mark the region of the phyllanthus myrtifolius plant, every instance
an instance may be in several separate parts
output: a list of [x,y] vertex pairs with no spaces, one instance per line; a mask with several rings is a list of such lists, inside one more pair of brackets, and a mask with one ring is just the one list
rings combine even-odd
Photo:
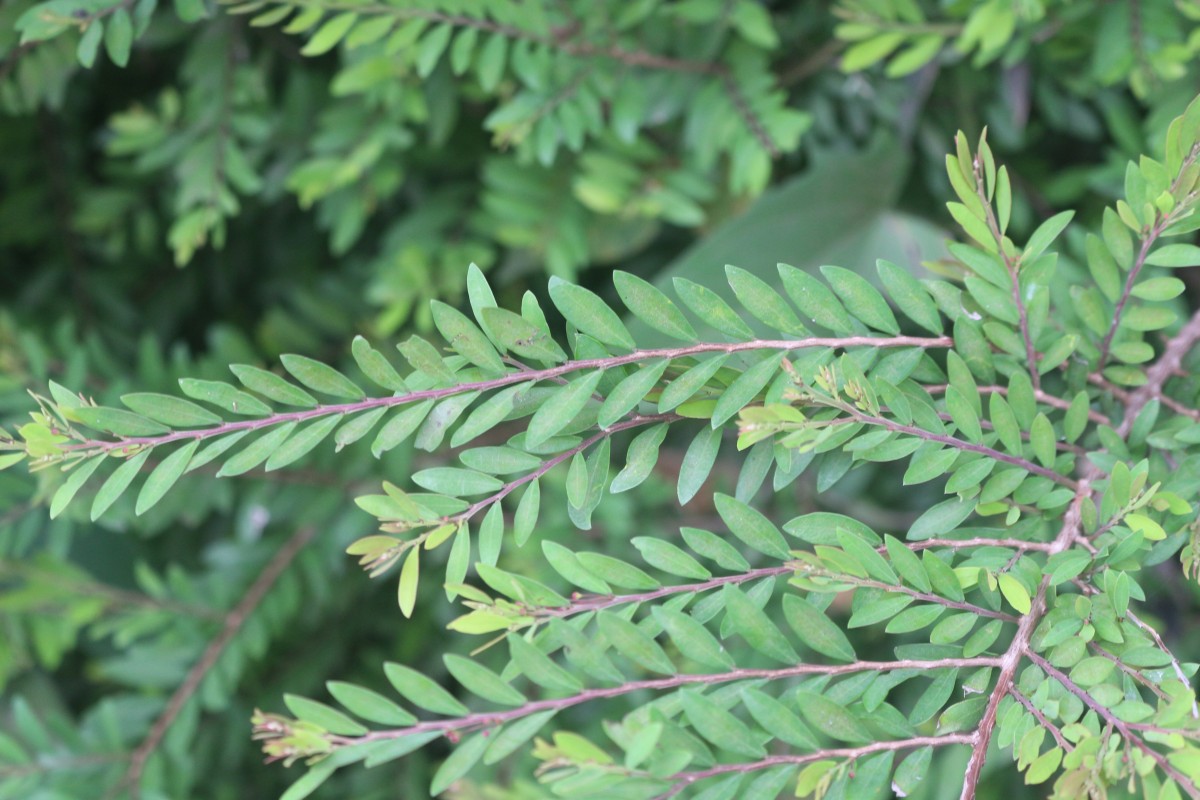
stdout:
[[[780,290],[736,266],[726,270],[735,305],[710,288],[677,278],[674,298],[632,274],[614,273],[615,289],[630,314],[678,346],[642,348],[616,310],[582,287],[554,280],[548,294],[568,325],[557,338],[532,294],[518,311],[498,307],[480,270],[469,271],[470,314],[435,302],[439,344],[415,336],[399,346],[408,374],[361,337],[352,346],[362,381],[301,355],[282,357],[289,378],[251,366],[232,365],[238,383],[182,380],[183,397],[130,393],[123,409],[99,407],[55,384],[3,461],[65,472],[49,511],[60,515],[91,484],[91,517],[98,518],[147,470],[135,497],[138,514],[153,506],[186,472],[217,461],[221,477],[284,468],[332,436],[338,449],[371,434],[377,456],[412,437],[421,450],[456,449],[460,465],[417,470],[412,491],[390,482],[357,503],[380,520],[379,531],[348,548],[373,577],[399,566],[399,610],[413,615],[423,563],[444,567],[445,591],[464,606],[449,628],[485,642],[477,657],[444,655],[454,691],[401,663],[382,666],[396,696],[333,680],[328,690],[340,707],[288,694],[288,714],[256,713],[253,730],[269,759],[309,765],[285,797],[304,798],[338,769],[385,764],[440,738],[454,745],[429,787],[437,795],[476,769],[531,750],[538,779],[559,796],[609,798],[880,797],[914,791],[939,749],[969,751],[962,797],[973,797],[992,742],[1011,754],[1027,784],[1052,783],[1054,798],[1102,797],[1113,784],[1152,798],[1200,797],[1200,713],[1190,681],[1197,665],[1180,662],[1139,609],[1146,569],[1180,553],[1184,573],[1200,572],[1195,503],[1200,477],[1195,343],[1200,339],[1200,311],[1188,316],[1175,269],[1200,266],[1200,248],[1183,240],[1198,228],[1200,101],[1170,126],[1164,157],[1128,165],[1124,199],[1057,254],[1072,213],[1047,219],[1020,248],[1007,237],[1011,183],[982,138],[974,152],[961,134],[946,166],[958,201],[948,205],[968,241],[950,244],[949,280],[920,281],[895,264],[877,264],[878,284],[841,267],[823,267],[820,277],[780,264]],[[541,477],[563,468],[570,519],[583,530],[607,494],[633,490],[649,477],[668,433],[688,440],[676,486],[680,504],[694,500],[723,452],[742,461],[735,494],[711,497],[720,525],[637,536],[625,558],[543,541],[544,575],[503,570],[502,553],[536,539]],[[904,485],[937,482],[946,495],[903,530],[878,531],[851,517],[826,511],[775,521],[751,503],[767,480],[781,494],[807,469],[822,487],[871,462],[902,462]],[[571,730],[569,709],[585,705],[605,719],[603,742]],[[883,641],[887,658],[867,661],[857,648]]]

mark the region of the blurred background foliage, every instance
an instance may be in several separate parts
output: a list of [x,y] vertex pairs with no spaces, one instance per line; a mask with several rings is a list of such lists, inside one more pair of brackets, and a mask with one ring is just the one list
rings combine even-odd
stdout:
[[[611,297],[610,269],[618,266],[658,282],[679,274],[711,286],[726,262],[772,277],[775,262],[865,268],[880,256],[916,269],[939,268],[948,188],[942,161],[956,129],[983,129],[1014,178],[1016,237],[1058,209],[1079,208],[1086,222],[1121,191],[1124,161],[1161,148],[1166,125],[1196,93],[1200,6],[1195,0],[858,0],[800,3],[747,0],[251,0],[8,0],[0,5],[0,424],[17,426],[52,380],[109,404],[128,390],[173,392],[179,377],[226,378],[228,363],[271,365],[286,351],[344,363],[354,334],[391,341],[430,327],[428,300],[462,303],[467,263],[478,263],[509,308],[528,290],[542,294],[547,274],[567,276]],[[239,798],[275,796],[296,772],[264,767],[247,731],[251,710],[278,708],[282,691],[318,696],[327,677],[378,685],[385,659],[437,674],[436,648],[453,608],[400,623],[391,581],[369,582],[341,551],[372,524],[351,500],[387,477],[398,481],[434,457],[400,447],[378,463],[358,444],[337,455],[322,448],[294,470],[221,482],[199,470],[146,516],[135,516],[131,496],[96,524],[77,506],[51,524],[45,507],[62,474],[0,471],[0,798]],[[661,467],[666,478],[636,495],[616,495],[597,510],[593,549],[624,550],[631,535],[682,524],[705,525],[713,509],[675,506],[669,476],[683,445],[667,442]],[[782,512],[846,508],[880,530],[904,526],[926,497],[879,492],[867,467],[819,489],[809,477],[770,501]],[[406,760],[404,772],[360,770],[330,782],[319,797],[418,797],[437,748]],[[1170,633],[1195,626],[1195,592],[1166,566],[1155,607]],[[458,785],[449,796],[495,800],[544,796],[497,769],[490,786]],[[925,796],[958,795],[962,764],[935,762],[944,779],[924,783]],[[559,502],[545,502],[543,535],[578,538]],[[530,548],[504,566],[536,569]],[[562,495],[564,476],[551,473],[542,491]],[[732,486],[738,471],[717,469],[711,481]],[[995,798],[1019,789],[985,780]],[[1196,640],[1180,657],[1200,658]]]

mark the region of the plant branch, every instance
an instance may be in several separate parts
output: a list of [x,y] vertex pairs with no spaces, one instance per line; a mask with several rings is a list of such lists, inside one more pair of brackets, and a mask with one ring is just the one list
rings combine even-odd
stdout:
[[951,337],[882,337],[857,336],[840,338],[813,337],[793,340],[755,340],[731,343],[700,343],[681,347],[636,350],[624,355],[569,361],[553,367],[510,372],[500,377],[411,392],[402,395],[372,398],[346,403],[324,405],[293,412],[285,412],[255,419],[226,422],[209,428],[175,431],[157,436],[123,437],[114,441],[83,439],[73,445],[64,445],[61,449],[64,453],[88,456],[108,453],[115,450],[131,451],[191,439],[206,439],[246,430],[254,430],[291,421],[302,422],[332,415],[354,414],[382,407],[394,407],[476,391],[486,392],[524,382],[550,380],[579,371],[610,368],[657,359],[673,359],[708,353],[732,353],[762,350],[788,351],[807,348],[894,347],[949,347],[953,345]]
[[875,742],[858,748],[829,748],[806,754],[773,755],[755,762],[732,764],[719,764],[708,769],[674,774],[669,779],[675,782],[671,789],[657,796],[654,800],[667,800],[700,781],[721,775],[736,773],[747,773],[784,765],[801,765],[824,759],[843,759],[850,761],[879,752],[890,752],[928,746],[935,747],[971,743],[971,734],[953,733],[939,736],[913,737],[909,739]]
[[625,695],[641,691],[662,691],[690,685],[715,685],[742,680],[775,680],[812,675],[841,676],[870,671],[886,671],[912,669],[921,671],[935,669],[993,667],[998,666],[1000,659],[992,657],[929,660],[863,661],[837,665],[803,664],[777,669],[734,669],[714,674],[682,674],[669,677],[628,682],[619,686],[589,689],[565,697],[537,700],[507,711],[495,712],[479,712],[452,719],[422,721],[404,728],[374,731],[358,736],[331,735],[330,741],[338,746],[348,746],[371,741],[388,740],[423,732],[461,732],[494,727],[541,711],[565,709],[595,700]]
[[221,630],[205,649],[199,659],[173,694],[145,738],[131,754],[128,768],[116,791],[128,785],[133,800],[139,796],[139,781],[149,759],[157,749],[172,725],[253,611],[257,608],[271,588],[300,551],[313,539],[317,532],[316,526],[308,526],[297,530],[264,567],[235,606],[226,616]]
[[1105,706],[1097,701],[1080,686],[1038,654],[1030,651],[1027,655],[1033,662],[1096,713],[1117,731],[1125,740],[1145,753],[1192,798],[1200,800],[1200,788],[1187,777],[1174,768],[1164,755],[1151,747],[1124,722],[1118,718]]
[[[1013,680],[1023,656],[1030,655],[1029,641],[1046,612],[1046,595],[1050,585],[1050,575],[1044,575],[1032,600],[1030,611],[1024,615],[1010,645],[1000,660],[1000,673],[973,737],[972,750],[967,766],[960,800],[973,800],[992,736],[998,720],[997,715],[1000,702],[1013,686]],[[1082,505],[1090,496],[1090,481],[1086,478],[1079,482],[1072,502],[1064,518],[1063,524],[1048,553],[1052,555],[1069,548],[1082,528]]]

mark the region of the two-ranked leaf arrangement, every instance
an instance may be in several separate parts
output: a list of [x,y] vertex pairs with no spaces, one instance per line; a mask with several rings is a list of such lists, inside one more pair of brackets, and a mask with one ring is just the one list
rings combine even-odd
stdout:
[[[454,744],[429,787],[437,795],[477,768],[532,750],[538,779],[555,794],[575,798],[773,798],[787,790],[800,796],[866,798],[913,792],[946,748],[969,752],[962,796],[973,797],[992,743],[1009,752],[1029,784],[1052,782],[1055,798],[1100,797],[1117,784],[1148,798],[1200,797],[1200,713],[1191,683],[1197,664],[1181,663],[1139,609],[1147,569],[1180,553],[1187,574],[1200,572],[1200,451],[1194,347],[1200,336],[1200,312],[1181,322],[1183,284],[1170,270],[1200,265],[1200,249],[1186,240],[1199,227],[1200,100],[1170,126],[1164,158],[1128,165],[1124,198],[1104,213],[1099,232],[1066,235],[1070,213],[1049,218],[1021,247],[1006,237],[1013,187],[982,138],[974,152],[961,134],[946,167],[958,200],[948,207],[969,241],[949,245],[948,280],[918,280],[900,266],[880,261],[876,279],[828,266],[819,276],[781,264],[776,285],[729,266],[730,295],[678,278],[670,294],[630,273],[615,273],[615,293],[644,331],[671,346],[642,347],[615,308],[586,288],[554,280],[548,295],[567,327],[557,338],[538,299],[527,293],[519,311],[499,307],[480,270],[469,271],[469,310],[434,303],[431,315],[444,342],[413,337],[398,346],[408,372],[361,337],[353,342],[355,377],[303,356],[283,356],[284,374],[233,364],[236,382],[182,380],[182,397],[130,393],[123,409],[100,407],[56,384],[0,462],[64,472],[49,511],[58,516],[88,492],[93,520],[129,491],[139,514],[154,506],[185,473],[212,464],[221,476],[285,468],[331,438],[338,449],[369,436],[377,456],[410,440],[421,450],[455,449],[458,466],[431,466],[358,501],[381,525],[348,549],[373,576],[397,567],[400,610],[413,615],[420,581],[437,577],[465,607],[449,628],[488,641],[477,658],[445,654],[454,690],[400,663],[382,667],[395,696],[334,680],[327,687],[337,705],[286,695],[288,714],[256,713],[253,730],[269,759],[310,766],[285,797],[304,798],[338,769],[385,764],[438,739]],[[561,467],[571,521],[584,530],[607,494],[633,490],[650,477],[666,437],[683,437],[676,492],[685,506],[705,490],[721,450],[742,454],[734,494],[712,493],[713,530],[690,527],[633,538],[629,559],[536,539],[543,476]],[[780,494],[808,469],[822,490],[863,464],[904,461],[903,484],[938,482],[947,494],[903,529],[877,531],[850,516],[820,511],[778,523],[754,507],[764,483]],[[578,706],[594,715],[629,696],[641,704],[605,722],[606,742],[570,730]],[[506,549],[538,545],[550,570],[536,577],[501,568]],[[860,660],[855,643],[885,640],[893,659]]]

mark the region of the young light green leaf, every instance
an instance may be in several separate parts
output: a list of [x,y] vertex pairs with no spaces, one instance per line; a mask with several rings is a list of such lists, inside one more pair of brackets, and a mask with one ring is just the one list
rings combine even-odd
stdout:
[[1200,266],[1200,247],[1190,244],[1168,244],[1155,249],[1147,256],[1145,263],[1151,265],[1171,268]]
[[689,342],[696,341],[696,332],[678,308],[656,287],[644,280],[630,273],[618,270],[613,273],[614,285],[622,301],[635,317],[657,330],[673,338]]
[[420,548],[413,546],[410,551],[402,567],[398,585],[397,595],[398,603],[401,613],[407,618],[411,618],[415,606],[417,589],[419,583],[420,561]]
[[1023,584],[1010,574],[1006,572],[997,576],[999,588],[1004,597],[1012,607],[1022,615],[1028,614],[1031,609],[1031,597],[1029,592]]
[[549,284],[550,295],[555,305],[567,320],[582,332],[592,336],[603,343],[628,350],[636,349],[636,344],[616,313],[596,295],[591,291],[553,276]]
[[1068,210],[1055,215],[1041,224],[1034,232],[1029,239],[1021,257],[1021,266],[1027,266],[1037,259],[1065,228],[1074,216],[1074,211]]
[[338,45],[350,30],[358,18],[358,14],[353,12],[343,12],[326,21],[300,50],[301,55],[313,57],[326,53]]

